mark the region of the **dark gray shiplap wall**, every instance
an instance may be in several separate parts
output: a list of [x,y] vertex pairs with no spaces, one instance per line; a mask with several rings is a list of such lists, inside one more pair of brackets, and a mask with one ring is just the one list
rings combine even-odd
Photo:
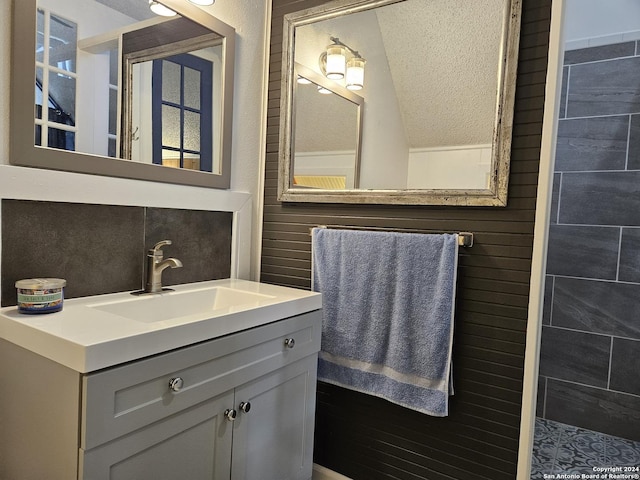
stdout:
[[456,393],[451,399],[450,416],[445,418],[430,417],[394,405],[380,399],[322,383],[318,386],[315,457],[317,463],[355,479],[387,478],[444,480],[515,479],[518,444],[527,312],[547,60],[551,0],[524,0],[521,32],[508,206],[504,208],[487,208],[298,204],[282,204],[276,200],[283,14],[322,4],[322,0],[273,0],[268,111],[267,156],[261,281],[309,289],[311,264],[309,227],[321,224],[331,224],[393,228],[424,232],[473,231],[476,244],[460,254],[454,349],[454,374]]

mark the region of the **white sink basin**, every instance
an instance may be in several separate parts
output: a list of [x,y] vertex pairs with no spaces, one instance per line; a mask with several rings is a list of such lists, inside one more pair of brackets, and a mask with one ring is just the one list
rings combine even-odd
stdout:
[[160,294],[145,294],[115,301],[86,305],[91,308],[137,321],[144,322],[155,322],[195,315],[207,316],[211,314],[230,312],[259,306],[273,300],[274,296],[222,287],[214,287],[197,290],[186,291],[164,292]]
[[172,286],[174,291],[138,296],[125,292],[70,299],[65,300],[63,311],[44,315],[23,315],[15,306],[0,308],[0,337],[79,372],[87,373],[266,324],[272,322],[320,309],[322,305],[321,294],[298,289],[236,279],[217,280]]

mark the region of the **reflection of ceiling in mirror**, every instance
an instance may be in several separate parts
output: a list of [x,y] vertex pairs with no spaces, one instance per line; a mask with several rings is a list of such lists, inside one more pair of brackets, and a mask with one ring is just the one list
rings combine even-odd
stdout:
[[357,124],[357,106],[351,102],[335,94],[323,94],[318,92],[317,85],[313,84],[306,85],[298,84],[296,88],[296,104],[303,108],[296,108],[295,152],[355,151],[356,146]]
[[97,2],[105,5],[130,17],[140,21],[155,17],[156,15],[150,11],[148,0],[96,0]]
[[[360,93],[365,99],[365,127],[377,99],[395,90],[395,108],[404,127],[405,135],[409,148],[433,147],[491,143],[495,118],[497,83],[496,73],[499,61],[503,13],[505,0],[430,2],[422,0],[408,0],[376,9],[375,13],[368,11],[325,20],[296,28],[295,60],[317,70],[317,56],[329,43],[329,35],[335,36],[361,53],[367,61],[365,69],[365,88]],[[384,112],[389,111],[390,105],[385,105]]]

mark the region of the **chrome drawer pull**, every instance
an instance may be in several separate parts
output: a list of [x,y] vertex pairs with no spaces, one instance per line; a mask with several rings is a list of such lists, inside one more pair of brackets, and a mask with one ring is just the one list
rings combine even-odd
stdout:
[[291,349],[294,348],[295,344],[295,339],[293,338],[287,338],[286,340],[285,338],[284,344],[287,348]]
[[249,402],[241,402],[239,405],[239,409],[245,413],[247,413],[250,411],[251,407],[251,403]]
[[228,421],[232,422],[236,419],[237,415],[237,411],[234,409],[227,409],[224,413],[224,415]]
[[184,384],[183,378],[179,377],[174,377],[169,380],[169,389],[174,392],[179,392],[182,388]]

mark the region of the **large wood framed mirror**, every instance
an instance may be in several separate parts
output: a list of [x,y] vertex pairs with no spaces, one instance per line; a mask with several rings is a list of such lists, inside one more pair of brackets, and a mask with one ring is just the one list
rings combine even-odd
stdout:
[[13,3],[10,163],[16,165],[215,188],[230,188],[231,140],[235,30],[203,9],[185,0],[160,0],[162,4],[177,13],[172,17],[161,17],[151,13],[147,0],[85,0],[80,4],[75,0],[21,0]]
[[[505,206],[507,202],[511,141],[521,9],[521,0],[434,0],[337,0],[320,6],[285,15],[284,22],[281,96],[278,200],[286,202],[311,202],[480,206]],[[302,89],[309,89],[298,82],[300,68],[311,70],[342,89],[347,88],[362,97],[361,114],[357,127],[361,140],[358,144],[359,174],[356,184],[318,182],[301,186],[295,177],[303,161],[307,177],[322,177],[327,165],[338,165],[345,154],[342,137],[316,130],[315,144],[323,147],[315,167],[309,165],[299,139],[300,119],[315,115],[319,122],[341,124],[345,121],[337,109],[327,116],[315,101],[304,100]]]

